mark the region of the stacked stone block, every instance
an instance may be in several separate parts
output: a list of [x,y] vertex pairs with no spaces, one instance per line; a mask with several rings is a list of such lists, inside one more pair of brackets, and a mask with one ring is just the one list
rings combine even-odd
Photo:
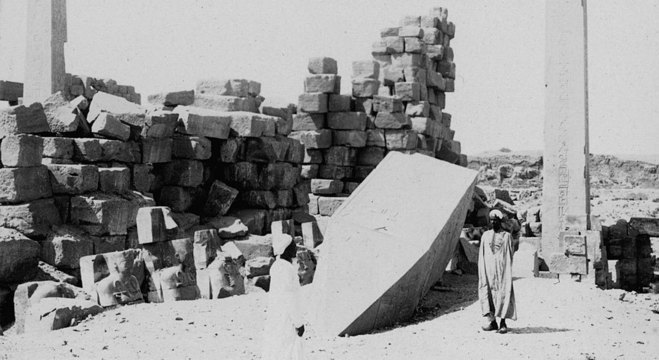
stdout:
[[141,104],[141,95],[136,92],[134,86],[118,84],[116,80],[108,78],[103,79],[90,77],[83,75],[73,75],[67,73],[65,79],[65,89],[63,92],[67,99],[73,99],[79,96],[83,96],[90,101],[98,91],[121,97],[135,104]]
[[604,243],[609,264],[608,268],[611,273],[610,286],[630,291],[640,291],[654,281],[654,264],[656,260],[652,256],[652,246],[650,238],[659,236],[656,218],[631,218],[629,222],[620,219],[615,225],[603,228]]

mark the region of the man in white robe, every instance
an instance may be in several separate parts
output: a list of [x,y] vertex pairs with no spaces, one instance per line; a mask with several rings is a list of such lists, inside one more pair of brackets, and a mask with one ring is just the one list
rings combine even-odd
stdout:
[[[479,272],[479,300],[483,315],[489,323],[482,330],[489,331],[496,330],[500,333],[506,333],[508,329],[505,319],[517,320],[512,277],[512,262],[514,253],[511,234],[502,228],[502,222],[505,216],[498,210],[493,210],[489,213],[493,228],[482,235],[480,247],[478,264]],[[497,327],[496,318],[502,319]]]
[[305,331],[299,302],[300,294],[300,287],[297,265],[292,263],[297,251],[296,245],[291,236],[286,234],[273,234],[273,249],[276,259],[270,269],[270,286],[268,294],[268,305],[264,333],[264,344],[262,352],[262,359],[283,360],[294,359],[298,360],[303,359],[302,336]]

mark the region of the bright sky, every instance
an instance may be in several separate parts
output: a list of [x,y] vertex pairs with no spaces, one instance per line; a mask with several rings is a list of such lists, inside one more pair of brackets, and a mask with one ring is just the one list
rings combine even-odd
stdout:
[[[363,1],[345,0],[319,1],[311,0],[259,1],[254,0],[214,1],[112,0],[68,0],[68,41],[66,49],[67,72],[116,79],[119,83],[133,85],[144,96],[159,91],[192,89],[197,79],[208,77],[231,77],[251,79],[262,82],[262,95],[268,98],[282,98],[294,103],[301,92],[308,57],[329,56],[338,60],[343,92],[350,93],[351,61],[370,58],[370,48],[382,27],[395,26],[403,15],[425,15],[431,7],[442,6],[449,8],[449,20],[456,24],[456,38],[452,41],[457,69],[456,92],[447,96],[447,111],[453,115],[453,127],[465,153],[470,154],[506,147],[516,150],[542,150],[544,114],[544,2],[524,0]],[[659,2],[652,0],[591,0],[588,5],[591,153],[656,154],[659,148]],[[22,81],[26,14],[25,2],[0,0],[0,79]]]

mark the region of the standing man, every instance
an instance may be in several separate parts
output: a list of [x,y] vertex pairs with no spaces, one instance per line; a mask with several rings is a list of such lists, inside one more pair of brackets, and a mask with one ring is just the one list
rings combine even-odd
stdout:
[[[479,272],[479,299],[483,315],[487,320],[489,325],[483,326],[483,330],[488,331],[496,330],[504,335],[508,330],[505,319],[517,320],[512,278],[512,270],[513,248],[511,234],[502,228],[502,223],[504,216],[500,210],[492,210],[489,215],[492,225],[492,229],[485,232],[482,236],[480,245],[478,266]],[[501,319],[498,327],[496,322],[497,317]]]
[[301,309],[299,304],[300,288],[297,265],[293,265],[293,260],[296,256],[297,250],[296,245],[291,236],[287,234],[273,234],[273,251],[276,259],[270,269],[271,280],[268,295],[268,305],[264,333],[264,345],[261,359],[284,360],[294,359],[298,360],[303,359],[302,337],[305,329],[302,322]]

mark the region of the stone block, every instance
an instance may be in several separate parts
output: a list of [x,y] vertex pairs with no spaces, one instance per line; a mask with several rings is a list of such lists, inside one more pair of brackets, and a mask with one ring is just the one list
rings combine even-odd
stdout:
[[49,132],[50,130],[42,104],[36,102],[28,106],[21,105],[0,109],[0,138],[10,135],[19,134],[31,134]]
[[372,56],[385,56],[388,54],[387,49],[387,41],[383,39],[381,39],[372,43],[371,48],[371,52]]
[[[41,248],[38,242],[28,238],[17,230],[0,227],[0,283],[18,283],[31,280],[36,274],[38,270],[38,264]],[[1,213],[3,207],[0,208]]]
[[41,258],[44,262],[62,269],[74,270],[80,268],[80,257],[94,255],[94,244],[93,237],[85,233],[81,230],[70,226],[64,226],[55,228],[53,233],[49,234],[47,238],[42,243],[41,254]]
[[79,139],[74,139],[74,155],[73,159],[80,162],[97,162],[102,160],[102,156],[103,150],[99,139],[89,138],[81,138]]
[[586,275],[588,266],[587,262],[587,258],[584,256],[567,256],[562,253],[554,253],[550,255],[548,265],[552,272],[570,274],[581,274]]
[[[318,263],[316,282],[320,289],[319,304],[323,311],[318,312],[317,330],[326,335],[359,334],[406,319],[412,316],[420,300],[442,276],[447,264],[452,257],[467,210],[471,202],[473,188],[478,172],[454,166],[426,156],[391,153],[333,215],[324,235],[333,240],[323,245],[323,260]],[[368,266],[356,260],[364,251],[374,250],[381,255],[371,259],[382,264],[374,267],[371,261]],[[390,188],[392,181],[400,185],[401,190],[383,198],[382,191]],[[340,283],[354,291],[336,291],[336,284]],[[356,271],[370,273],[367,277],[352,277]],[[378,272],[381,265],[389,269],[386,275]],[[415,205],[402,211],[402,203]],[[442,178],[442,187],[433,186]],[[433,223],[431,227],[419,226],[426,223]],[[396,265],[392,268],[392,258],[396,258]]]
[[191,107],[177,106],[174,110],[179,116],[179,122],[176,130],[181,133],[190,135],[194,135],[220,139],[227,139],[229,136],[232,117],[229,114],[196,107]]
[[196,85],[196,93],[201,94],[223,95],[241,97],[248,97],[250,86],[250,82],[245,79],[217,79],[213,78],[211,79],[207,79],[199,80]]
[[175,158],[199,160],[208,160],[211,156],[211,141],[207,138],[199,136],[187,136],[181,135],[173,137],[172,148],[171,154]]
[[[324,238],[322,233],[319,228],[317,222],[312,221],[310,222],[305,222],[301,224],[302,233],[304,246],[309,249],[313,249],[317,246],[323,243]],[[318,200],[319,202],[321,197],[319,197]]]
[[259,170],[257,164],[248,162],[238,162],[233,164],[229,164],[223,167],[222,172],[223,174],[222,179],[230,185],[240,189],[257,189],[259,186]]
[[0,203],[13,203],[26,202],[42,198],[49,197],[52,195],[48,171],[45,166],[38,166],[34,167],[12,168],[4,168],[0,169]]
[[328,112],[346,112],[351,110],[351,96],[349,95],[330,94],[328,100]]
[[357,188],[360,184],[359,182],[351,182],[348,181],[344,182],[344,188],[343,192],[348,195],[353,193]]
[[195,266],[196,270],[206,269],[215,259],[217,255],[217,251],[220,250],[220,244],[221,240],[216,229],[206,229],[204,230],[199,230],[194,232],[193,243],[193,250]]
[[380,35],[382,38],[387,37],[397,37],[398,35],[399,27],[388,27],[380,30]]
[[195,94],[195,99],[192,105],[197,108],[210,110],[220,112],[249,111],[251,106],[248,98],[226,95],[204,94]]
[[169,185],[175,185],[187,187],[195,187],[199,185],[203,182],[204,167],[202,162],[196,160],[176,159],[163,165],[161,172],[164,184]]
[[298,181],[300,174],[300,168],[287,163],[269,163],[260,170],[259,177],[259,184],[258,189],[265,190],[278,190],[291,189]]
[[348,147],[340,146],[334,146],[324,151],[324,158],[325,164],[331,165],[346,166],[352,166],[356,164],[357,153],[357,149]]
[[352,80],[352,93],[353,97],[362,98],[368,97],[372,97],[378,94],[380,85],[380,81],[374,79],[364,78],[357,78]]
[[194,90],[185,90],[183,91],[170,92],[166,92],[155,94],[149,95],[147,99],[148,102],[155,105],[163,105],[169,107],[175,107],[179,105],[192,105],[194,101]]
[[386,146],[385,137],[385,130],[381,129],[368,129],[370,130],[366,130],[367,139],[366,140],[366,146],[371,146],[384,147]]
[[169,138],[164,138],[160,139],[156,138],[144,138],[142,141],[142,164],[169,163],[172,159],[173,139]]
[[100,193],[94,193],[87,195],[79,195],[71,197],[71,205],[70,220],[72,224],[77,225],[93,235],[123,235],[127,234],[130,212],[130,203],[126,200],[118,196]]
[[307,165],[302,165],[301,168],[301,178],[305,179],[309,179],[316,178],[318,174],[319,165],[317,164],[311,164]]
[[150,207],[143,207],[138,209],[136,219],[137,231],[139,244],[145,244],[166,241],[171,234],[177,230],[178,226],[171,214],[170,209],[164,206],[154,206]]
[[392,69],[398,69],[402,70],[406,68],[421,68],[425,66],[425,56],[421,54],[403,53],[401,54],[396,54],[392,55]]
[[43,299],[32,305],[25,319],[25,332],[33,334],[46,333],[50,331],[61,329],[76,325],[91,316],[102,312],[103,308],[94,302],[78,298],[71,298],[49,297]]
[[342,192],[343,188],[343,182],[338,180],[328,179],[312,179],[310,184],[311,188],[311,193],[318,195],[329,195],[338,194]]
[[59,215],[59,212],[53,200],[49,198],[36,200],[24,204],[0,206],[0,226],[17,230],[23,234],[32,238],[42,238],[49,234],[51,227],[56,225],[60,225],[62,221]]
[[206,220],[206,225],[211,226],[216,229],[220,238],[225,239],[231,239],[247,235],[249,231],[248,227],[238,218],[231,216],[218,216]]
[[360,148],[366,146],[366,140],[367,136],[365,131],[342,131],[338,130],[333,132],[333,146],[345,146],[349,147]]
[[444,91],[445,89],[445,81],[441,74],[437,72],[431,70],[427,70],[429,71],[426,71],[426,82],[427,86],[435,89],[439,91]]
[[423,54],[426,52],[425,43],[422,39],[414,37],[406,37],[405,39],[404,37],[405,48],[405,52],[408,53]]
[[412,129],[419,134],[427,135],[427,136],[435,138],[440,137],[440,132],[439,134],[440,129],[439,124],[434,120],[430,118],[426,117],[411,117]]
[[395,37],[391,36],[392,37],[386,37],[382,38],[385,44],[387,54],[399,54],[404,52],[404,39],[400,37],[396,36]]
[[41,165],[41,161],[43,149],[43,141],[41,137],[32,135],[20,134],[16,135],[10,135],[5,137],[0,144],[0,148],[2,164],[6,167],[32,167]]
[[[308,131],[319,130],[325,128],[326,124],[326,114],[304,113],[300,113],[292,115],[293,123],[292,127],[292,131]],[[329,98],[333,98],[335,96],[341,96],[339,95],[334,95]]]
[[304,152],[303,162],[301,163],[308,164],[319,164],[323,162],[323,154],[324,150],[318,149],[314,149],[306,148]]
[[638,234],[647,235],[651,237],[659,237],[659,219],[655,218],[650,218],[632,217],[629,221],[629,227],[640,233]]
[[325,149],[330,147],[332,143],[332,134],[331,130],[325,129],[320,130],[310,131],[295,131],[290,134],[289,137],[299,141],[304,145],[306,149]]
[[396,113],[382,112],[378,112],[378,113],[375,119],[374,124],[377,128],[384,129],[396,129],[409,128],[411,124],[409,117],[404,113]]
[[286,161],[287,152],[291,143],[283,138],[277,138],[264,137],[260,138],[250,138],[245,140],[245,160],[251,162],[264,163],[282,161]]
[[336,60],[328,57],[314,57],[309,59],[308,66],[308,71],[312,74],[337,74],[338,69]]
[[357,155],[357,159],[356,163],[359,165],[373,166],[377,166],[384,158],[385,154],[385,149],[381,147],[364,147],[366,148],[359,149]]
[[399,82],[395,84],[395,92],[396,96],[400,97],[404,101],[420,101],[420,84],[412,82]]
[[245,191],[241,191],[238,197],[241,204],[243,204],[248,207],[253,208],[274,209],[277,204],[277,198],[275,194],[270,191],[256,190],[247,190]]
[[285,157],[285,161],[294,164],[298,164],[303,163],[305,156],[305,148],[303,144],[298,141],[294,139],[288,138],[281,138],[281,141],[285,141],[288,142],[288,149]]
[[241,111],[238,111],[230,113],[231,119],[231,130],[232,135],[240,137],[249,137],[274,136],[276,131],[276,117]]
[[436,45],[441,45],[443,36],[440,30],[435,28],[427,27],[422,27],[424,34],[422,38],[422,40],[425,44]]
[[168,207],[177,212],[186,212],[191,208],[195,199],[196,192],[195,189],[177,186],[163,186],[160,192],[160,195],[158,199],[158,203]]
[[340,166],[334,165],[320,164],[318,172],[318,177],[322,179],[329,179],[342,180],[347,178],[351,178],[353,175],[353,168],[349,166]]
[[146,114],[144,127],[142,128],[141,135],[142,137],[157,138],[167,138],[173,136],[176,127],[178,122],[178,114],[170,111],[162,110],[154,110],[156,111],[151,111]]
[[364,131],[366,128],[367,117],[365,113],[361,112],[331,112],[327,114],[327,124],[328,128],[336,130],[355,130]]
[[430,104],[426,101],[420,101],[418,102],[408,102],[406,106],[405,111],[406,115],[413,117],[419,117],[428,118],[430,115]]
[[309,193],[311,192],[310,185],[309,181],[302,181],[294,186],[293,191],[295,203],[298,206],[304,206],[309,203]]
[[130,168],[124,167],[112,167],[110,168],[98,168],[99,185],[98,187],[99,191],[107,193],[114,193],[119,194],[124,193],[130,190],[131,178]]
[[[250,234],[254,234],[259,235],[263,234],[263,230],[265,226],[266,210],[262,209],[241,209],[233,212],[228,215],[240,219],[243,224],[247,226]],[[244,253],[244,249],[240,250]]]
[[72,159],[74,150],[73,139],[69,138],[59,137],[43,137],[43,147],[42,156],[46,157],[64,159]]
[[66,99],[61,92],[57,92],[48,97],[43,103],[43,109],[51,133],[68,133],[77,131],[80,125],[87,127],[86,120],[81,111],[73,104],[66,100]]
[[380,71],[380,65],[378,62],[371,60],[365,60],[361,61],[352,61],[352,78],[368,78],[378,80]]
[[341,89],[340,88],[341,77],[337,75],[331,74],[314,74],[306,77],[304,83],[304,89],[305,93],[338,93],[337,88]]
[[398,113],[404,111],[404,106],[402,102],[399,97],[393,96],[383,96],[377,95],[379,96],[374,96],[373,100],[374,112],[381,112]]
[[98,168],[93,165],[48,165],[47,168],[49,172],[51,186],[53,194],[81,194],[87,192],[95,191],[99,185],[99,175]]
[[211,186],[207,196],[204,208],[204,213],[209,216],[222,216],[226,214],[240,192],[237,189],[233,188],[218,180],[215,180]]
[[418,140],[416,131],[410,130],[385,130],[385,134],[386,148],[389,150],[396,150],[415,149],[417,145]]
[[90,122],[96,121],[99,115],[104,112],[112,115],[118,120],[129,125],[136,126],[144,126],[146,113],[146,109],[121,97],[113,95],[100,91],[95,94],[89,108],[89,112],[87,117]]
[[212,153],[216,153],[219,161],[225,163],[233,163],[244,160],[244,146],[245,138],[231,138],[224,141],[221,141],[219,145],[219,150],[213,150]]
[[314,194],[309,194],[309,196],[308,211],[309,215],[317,215],[319,214],[318,203],[318,196]]
[[131,129],[129,125],[123,123],[117,119],[111,114],[103,112],[97,116],[92,126],[91,131],[96,134],[109,138],[127,141],[131,134]]
[[298,101],[298,110],[302,112],[313,113],[326,113],[328,110],[328,95],[323,93],[304,93],[299,96]]
[[353,178],[360,181],[365,179],[374,169],[376,167],[372,166],[370,166],[358,165],[354,167],[353,174]]
[[332,216],[336,210],[340,207],[347,198],[343,197],[318,197],[319,214],[323,216]]

